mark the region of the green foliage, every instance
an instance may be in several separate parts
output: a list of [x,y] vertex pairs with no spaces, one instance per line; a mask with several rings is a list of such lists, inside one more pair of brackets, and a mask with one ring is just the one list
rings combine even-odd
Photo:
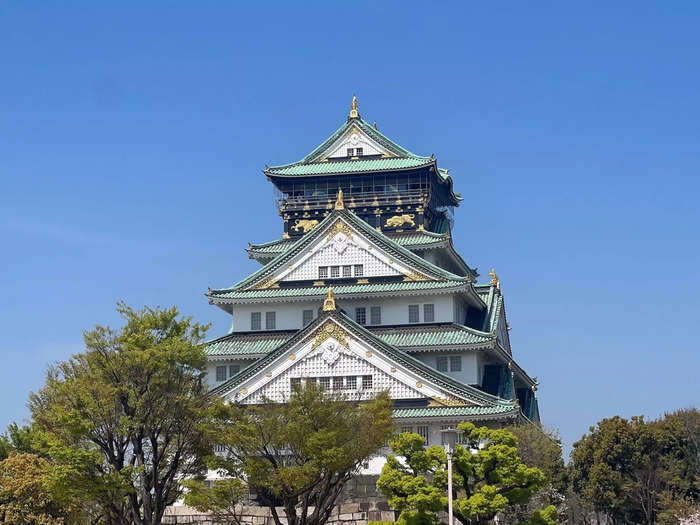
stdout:
[[556,509],[552,504],[546,508],[540,511],[535,511],[531,518],[526,521],[520,523],[520,525],[555,525],[559,523],[559,519],[558,514]]
[[15,525],[61,525],[66,523],[72,512],[70,501],[61,498],[61,493],[53,484],[51,475],[52,471],[52,466],[48,460],[33,454],[12,452],[9,456],[0,463],[0,522]]
[[[312,383],[295,390],[286,404],[267,401],[257,406],[247,405],[243,406],[218,404],[216,417],[209,432],[226,454],[209,457],[209,465],[231,479],[244,483],[258,494],[260,503],[270,508],[274,519],[281,524],[276,507],[283,506],[289,525],[318,525],[325,523],[344,485],[377,450],[393,430],[391,419],[391,401],[385,392],[370,401],[357,404],[349,402],[341,393],[327,392]],[[221,512],[228,488],[215,484],[211,489],[196,484],[194,491],[186,496],[186,502],[200,509]],[[242,501],[237,484],[230,493],[229,507],[233,507]]]
[[201,344],[206,328],[187,318],[180,318],[177,309],[146,308],[136,311],[120,302],[118,309],[126,324],[118,330],[100,326],[83,334],[87,350],[50,369],[44,387],[30,398],[30,406],[41,450],[55,462],[55,481],[74,496],[98,505],[106,521],[112,523],[133,522],[139,525],[160,523],[165,508],[181,495],[180,479],[203,473],[204,465],[198,458],[209,451],[200,426],[207,420],[208,400],[204,381],[205,357]]
[[[463,446],[457,445],[453,457],[453,503],[454,515],[465,525],[484,523],[513,505],[526,503],[547,482],[544,475],[538,468],[525,466],[518,454],[517,441],[513,434],[504,430],[493,430],[464,422],[457,427],[462,431]],[[404,433],[397,436],[390,442],[394,454],[389,456],[377,484],[378,489],[389,499],[389,504],[401,513],[398,520],[402,524],[415,524],[428,525],[438,523],[437,513],[447,509],[447,474],[446,455],[443,449],[437,446],[423,447],[424,441],[420,435]]]
[[652,523],[677,523],[679,518],[700,501],[700,472],[699,468],[700,414],[697,409],[688,409],[669,414],[659,420],[647,422],[641,417],[634,417],[630,420],[619,417],[602,420],[575,444],[571,456],[570,468],[573,488],[577,494],[597,511],[606,514],[613,522]]
[[0,435],[0,462],[8,457],[11,452],[26,453],[38,453],[35,447],[36,431],[33,426],[29,425],[19,426],[15,423],[12,423],[8,426],[6,434]]
[[241,507],[231,502],[244,502],[248,494],[248,485],[240,479],[229,478],[214,481],[212,485],[208,487],[202,480],[187,480],[183,482],[187,490],[185,501],[189,506],[202,511],[211,513],[214,523],[241,523]]

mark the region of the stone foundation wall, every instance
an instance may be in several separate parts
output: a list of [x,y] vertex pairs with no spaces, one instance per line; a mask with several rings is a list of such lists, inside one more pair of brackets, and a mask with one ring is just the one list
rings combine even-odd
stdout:
[[[369,520],[395,522],[395,512],[389,509],[385,501],[365,501],[354,503],[344,503],[336,507],[327,523],[329,525],[368,525]],[[175,506],[167,508],[163,520],[163,525],[178,525],[182,524],[195,525],[217,525],[208,514],[201,513],[187,506]],[[264,507],[245,506],[242,510],[242,523],[249,525],[276,525],[269,509]],[[276,509],[284,524],[285,523],[283,507]]]

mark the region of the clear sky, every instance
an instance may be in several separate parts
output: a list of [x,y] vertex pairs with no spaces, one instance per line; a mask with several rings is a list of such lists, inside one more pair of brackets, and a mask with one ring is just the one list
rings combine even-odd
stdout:
[[228,286],[258,267],[243,251],[247,244],[280,238],[282,223],[273,206],[272,188],[260,171],[266,166],[299,160],[345,120],[352,92],[357,92],[361,115],[410,151],[436,157],[450,172],[465,201],[456,210],[455,245],[470,265],[478,267],[484,280],[492,265],[502,279],[516,360],[541,382],[539,397],[543,422],[560,430],[567,447],[600,418],[617,414],[654,416],[700,401],[699,295],[700,91],[700,5],[694,3],[594,2],[583,8],[560,2],[479,6],[475,3],[355,2],[346,3],[178,2],[68,2],[44,3],[0,2],[0,400],[0,426],[27,417],[26,396],[42,384],[46,365],[81,350],[81,333],[95,324],[118,324],[114,303],[121,298],[132,305],[176,305],[202,322],[212,322],[211,336],[224,334],[230,319],[203,298],[206,288]]

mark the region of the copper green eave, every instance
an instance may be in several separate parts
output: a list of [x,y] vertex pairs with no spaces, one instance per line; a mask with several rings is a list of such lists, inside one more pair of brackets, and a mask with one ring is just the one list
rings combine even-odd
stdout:
[[482,299],[476,294],[471,283],[477,274],[472,270],[470,275],[463,277],[447,271],[429,262],[405,248],[371,226],[347,209],[332,211],[321,223],[295,243],[292,247],[246,278],[228,288],[209,290],[206,294],[212,302],[230,304],[241,301],[268,299],[294,299],[298,297],[318,297],[326,293],[322,287],[308,287],[300,288],[288,287],[257,289],[257,287],[309,246],[320,236],[324,236],[337,219],[342,219],[352,226],[393,257],[425,274],[432,280],[391,283],[377,283],[346,285],[340,285],[334,288],[336,295],[372,293],[403,292],[434,290],[438,292],[453,291],[461,291],[473,297],[479,304],[483,304]]
[[[350,118],[326,140],[300,161],[280,166],[266,167],[264,173],[270,177],[276,177],[287,178],[330,175],[337,174],[372,173],[376,172],[409,170],[413,169],[432,168],[437,175],[437,180],[447,185],[449,194],[457,206],[462,199],[460,195],[454,192],[453,181],[446,170],[438,168],[437,161],[433,156],[427,157],[416,155],[391,140],[361,118]],[[320,159],[321,154],[325,151],[353,126],[357,126],[360,130],[390,152],[394,156],[378,158],[338,159]]]
[[209,391],[213,395],[225,395],[231,392],[237,385],[259,373],[281,356],[290,348],[302,342],[327,319],[332,318],[341,326],[357,338],[365,341],[399,365],[403,366],[427,380],[466,401],[484,406],[513,406],[512,400],[505,400],[482,391],[476,388],[459,382],[447,375],[442,373],[395,347],[386,343],[339,311],[322,312],[312,323],[299,331],[274,350],[258,360],[225,382]]
[[[451,324],[422,325],[399,327],[365,327],[372,333],[385,343],[409,353],[440,352],[457,349],[467,349],[491,352],[494,358],[505,364],[510,363],[515,374],[525,383],[531,386],[536,384],[500,345],[492,334],[461,325]],[[257,332],[235,332],[207,342],[204,351],[209,359],[248,359],[262,357],[290,339],[298,331],[292,330],[285,331]]]

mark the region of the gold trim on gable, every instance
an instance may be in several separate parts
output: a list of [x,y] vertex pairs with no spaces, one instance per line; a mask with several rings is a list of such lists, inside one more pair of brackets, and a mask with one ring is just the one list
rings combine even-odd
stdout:
[[341,220],[337,220],[331,228],[327,236],[327,240],[331,240],[335,235],[339,233],[343,233],[351,239],[353,238],[352,229],[346,224]]
[[344,329],[332,321],[328,320],[320,329],[312,345],[312,350],[316,348],[329,338],[334,338],[342,345],[346,347],[348,346],[347,339],[349,335]]

